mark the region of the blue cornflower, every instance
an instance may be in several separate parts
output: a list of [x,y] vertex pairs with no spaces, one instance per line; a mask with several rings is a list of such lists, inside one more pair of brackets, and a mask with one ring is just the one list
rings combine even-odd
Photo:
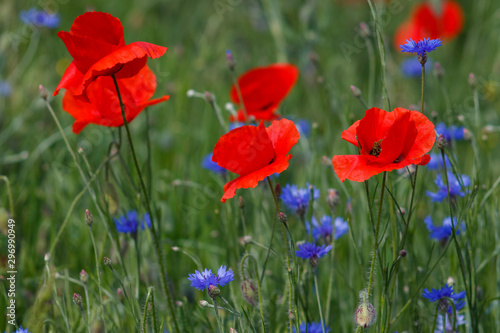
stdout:
[[[440,153],[430,153],[429,156],[430,156],[430,160],[428,164],[426,165],[429,170],[438,170],[443,168],[443,163],[442,158]],[[445,161],[447,169],[451,167],[451,163],[447,155],[445,153]]]
[[[30,333],[28,329],[27,328],[25,329],[22,328],[22,326],[18,326],[20,327],[15,331],[12,333]],[[4,332],[6,333],[6,331]]]
[[[302,323],[299,328],[300,329],[300,333],[322,333],[323,331],[321,324],[322,323],[311,322],[313,323]],[[325,333],[326,332],[330,332],[330,328],[326,326],[324,328]],[[293,332],[296,333],[295,327],[293,327]]]
[[[407,58],[409,59],[405,59],[401,65],[401,69],[404,76],[407,77],[420,77],[421,75],[421,65],[417,60],[416,58]],[[428,60],[425,64],[425,70],[428,71],[432,65],[432,61]]]
[[220,166],[215,162],[212,161],[212,159],[213,153],[210,153],[204,157],[202,161],[202,167],[215,173],[222,174],[226,173],[227,170],[224,168]]
[[326,245],[318,246],[314,243],[310,243],[306,242],[307,243],[299,244],[298,246],[299,250],[296,250],[296,256],[297,256],[304,259],[320,258],[325,255],[332,249],[332,245],[324,246]]
[[151,228],[151,220],[149,214],[145,212],[143,220],[140,221],[137,211],[132,210],[123,215],[118,218],[113,219],[118,232],[127,233],[136,233],[138,228],[139,222],[140,222],[142,228],[144,231],[145,225],[149,228]]
[[[312,234],[315,241],[318,241],[319,238],[322,238],[326,240],[330,240],[333,228],[332,223],[332,217],[325,215],[321,219],[321,223],[318,223],[317,219],[313,216],[311,220],[312,226]],[[345,220],[338,216],[334,221],[335,227],[335,240],[345,234],[348,230],[348,224]],[[309,223],[306,223],[306,229],[309,235],[311,232],[311,227]]]
[[6,97],[10,95],[12,91],[10,84],[6,81],[0,81],[0,96]]
[[426,38],[421,39],[423,40],[415,41],[411,40],[406,40],[407,44],[400,45],[401,52],[413,53],[417,53],[419,55],[425,55],[425,54],[433,51],[442,44],[442,40],[440,38],[434,39]]
[[221,287],[234,280],[234,274],[232,269],[227,270],[225,264],[218,269],[217,274],[213,274],[211,270],[206,269],[202,272],[195,270],[195,274],[189,274],[188,280],[192,281],[191,282],[191,286],[197,289],[202,290],[207,289],[211,286],[217,287]]
[[308,120],[304,119],[300,119],[294,122],[297,128],[301,135],[301,136],[308,137],[311,135],[312,127],[311,123]]
[[[457,219],[453,217],[453,225],[451,221],[452,221],[450,217],[446,217],[443,221],[442,226],[434,226],[431,216],[427,216],[424,220],[426,226],[430,233],[430,238],[436,239],[438,240],[445,239],[451,236],[452,234],[453,227],[454,226],[457,227]],[[463,222],[456,230],[456,235],[460,235],[461,229],[465,229]]]
[[[296,213],[303,216],[311,198],[310,194],[311,194],[310,186],[307,182],[306,188],[301,188],[299,189],[297,185],[291,185],[287,184],[282,190],[281,199],[285,204],[287,206]],[[313,199],[315,200],[319,198],[320,194],[319,189],[316,189],[313,185]]]
[[60,18],[59,14],[51,14],[43,10],[39,10],[32,8],[27,11],[21,11],[19,16],[22,21],[26,24],[33,25],[38,27],[57,28],[60,22]]
[[453,125],[450,127],[445,127],[447,126],[443,123],[439,123],[435,126],[435,130],[438,136],[441,134],[448,140],[446,141],[451,141],[452,138],[457,141],[460,140],[464,140],[465,136],[465,132],[466,130],[464,126],[456,127],[458,126]]
[[[435,333],[450,333],[454,332],[453,329],[453,321],[454,319],[451,312],[447,313],[444,317],[442,314],[438,314],[437,318],[436,327]],[[460,315],[457,310],[456,317],[456,326],[458,326],[466,324],[465,315]],[[444,324],[443,322],[444,319]]]
[[448,303],[450,298],[455,304],[455,308],[457,311],[463,308],[465,304],[464,300],[461,300],[466,297],[466,292],[464,291],[455,294],[452,286],[445,285],[445,286],[439,289],[433,289],[430,292],[426,287],[422,296],[426,298],[431,302],[440,301],[439,305],[441,313],[451,312],[452,306]]
[[[447,186],[442,176],[439,173],[436,177],[435,183],[438,187],[438,192],[434,193],[435,192],[426,191],[426,194],[430,197],[432,201],[436,202],[440,202],[448,196]],[[464,197],[466,193],[462,189],[460,183],[452,172],[447,171],[449,186],[450,196],[453,198],[457,196]],[[465,188],[470,185],[470,180],[468,176],[464,175],[460,175],[461,180]]]

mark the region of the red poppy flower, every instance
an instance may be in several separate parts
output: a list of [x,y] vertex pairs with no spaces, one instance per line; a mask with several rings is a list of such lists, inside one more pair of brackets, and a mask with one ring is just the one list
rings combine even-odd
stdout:
[[446,0],[442,5],[442,10],[437,12],[431,3],[425,2],[419,4],[413,9],[409,20],[402,23],[396,32],[394,39],[394,45],[398,50],[400,44],[405,44],[407,40],[411,39],[416,40],[420,40],[424,38],[429,38],[433,39],[440,38],[445,41],[455,38],[462,30],[464,22],[464,14],[462,9],[458,3],[454,1]]
[[[73,126],[73,131],[76,135],[86,126],[90,123],[111,127],[123,126],[123,119],[115,86],[111,76],[99,76],[87,86],[88,103],[77,98],[73,95],[71,90],[67,90],[63,99],[63,109],[72,115],[75,119]],[[156,87],[156,78],[153,72],[145,65],[134,77],[117,79],[118,84],[125,108],[126,117],[128,122],[132,121],[145,107],[159,103],[168,100],[170,96],[164,96],[158,99],[149,100],[154,94]],[[74,65],[69,65],[75,77],[83,76]]]
[[166,52],[167,48],[144,42],[134,42],[125,46],[123,30],[120,20],[106,13],[100,12],[88,12],[76,18],[69,32],[62,31],[57,34],[64,42],[73,59],[72,66],[68,67],[54,93],[55,97],[61,88],[71,89],[74,97],[88,102],[86,89],[97,77],[115,74],[116,78],[128,78],[134,76],[146,65],[147,57],[158,58]]
[[[297,80],[299,72],[297,68],[290,64],[274,64],[269,66],[255,68],[245,73],[238,78],[238,82],[247,115],[255,117],[256,120],[270,120],[279,118],[275,113],[279,105],[293,87]],[[230,98],[236,104],[241,104],[236,87],[233,85],[230,92]],[[237,118],[231,116],[231,121],[246,121],[243,110],[238,110]]]
[[374,107],[366,111],[364,117],[357,121],[346,130],[342,132],[341,138],[359,147],[360,155],[335,155],[332,160],[334,171],[343,183],[347,179],[362,182],[379,173],[402,168],[410,164],[425,165],[430,161],[430,156],[425,154],[431,150],[436,138],[433,124],[421,112],[397,108],[390,112],[385,111]]
[[287,155],[291,148],[298,142],[300,135],[293,122],[287,119],[273,121],[269,127],[265,127],[262,120],[258,126],[252,126],[248,125],[237,128],[227,133],[220,138],[214,148],[212,160],[222,167],[241,176],[227,183],[224,187],[225,192],[221,200],[223,202],[234,196],[237,188],[252,188],[257,186],[258,182],[275,173],[279,173],[287,169],[289,160],[292,156],[291,154]]

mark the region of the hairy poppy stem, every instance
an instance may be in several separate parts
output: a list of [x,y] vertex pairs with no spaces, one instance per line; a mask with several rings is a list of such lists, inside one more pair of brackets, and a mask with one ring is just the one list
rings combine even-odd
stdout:
[[175,332],[180,332],[178,325],[177,320],[170,293],[166,281],[166,272],[163,261],[161,249],[155,227],[154,218],[151,208],[149,198],[142,174],[140,169],[132,139],[125,112],[125,106],[123,102],[117,80],[113,73],[111,76],[113,80],[119,101],[124,124],[126,131],[129,144],[134,163],[139,177],[142,192],[143,192],[147,210],[151,219],[151,228],[149,229],[152,233],[161,273],[162,275],[160,279],[163,288],[166,295],[170,313],[174,323]]
[[372,258],[369,276],[369,280],[367,289],[367,293],[368,297],[369,297],[373,282],[374,274],[374,270],[377,252],[378,252],[378,247],[379,243],[378,238],[382,208],[384,194],[386,179],[387,172],[384,171],[382,183],[380,199],[379,208],[376,224],[375,226],[374,239]]

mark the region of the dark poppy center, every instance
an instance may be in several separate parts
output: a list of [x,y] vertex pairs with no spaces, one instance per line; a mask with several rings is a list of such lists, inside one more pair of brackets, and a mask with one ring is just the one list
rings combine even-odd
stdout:
[[381,144],[382,140],[378,140],[380,141],[376,141],[373,146],[369,153],[370,155],[378,157],[381,152]]

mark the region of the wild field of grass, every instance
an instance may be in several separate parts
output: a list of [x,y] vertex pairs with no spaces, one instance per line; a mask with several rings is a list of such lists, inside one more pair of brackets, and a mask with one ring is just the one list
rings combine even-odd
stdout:
[[[457,1],[463,12],[463,27],[452,37],[440,36],[444,43],[428,54],[424,80],[416,54],[403,53],[393,39],[420,0],[363,1],[335,0],[216,0],[200,1],[166,0],[120,1],[74,0],[0,1],[0,301],[0,329],[9,332],[415,332],[500,332],[500,2],[491,0]],[[52,96],[72,58],[57,32],[69,31],[76,17],[93,10],[111,14],[123,24],[125,44],[142,41],[169,48],[162,57],[147,60],[157,84],[153,98],[169,95],[171,99],[146,108],[126,127],[110,127],[90,124],[77,135],[72,130],[74,118],[63,109],[64,90]],[[224,185],[239,175],[204,167],[203,161],[229,129],[230,89],[238,77],[252,68],[287,62],[299,70],[298,80],[279,105],[277,114],[295,122],[301,137],[289,152],[293,155],[283,173],[271,174],[254,188],[238,188],[235,196],[223,203]],[[364,182],[340,179],[331,164],[335,155],[360,154],[360,150],[340,136],[373,106],[390,112],[397,107],[422,112],[435,127],[430,164],[377,173]],[[313,238],[310,228],[329,217],[338,222],[339,237]],[[21,13],[32,8],[57,15],[59,20],[51,26],[26,21]],[[325,254],[315,252],[310,261],[295,254],[306,242],[333,247]],[[190,274],[210,268],[215,286],[202,290],[193,287],[203,279]],[[289,196],[293,184],[302,190],[300,204]],[[446,1],[434,0],[430,4],[439,14]]]

